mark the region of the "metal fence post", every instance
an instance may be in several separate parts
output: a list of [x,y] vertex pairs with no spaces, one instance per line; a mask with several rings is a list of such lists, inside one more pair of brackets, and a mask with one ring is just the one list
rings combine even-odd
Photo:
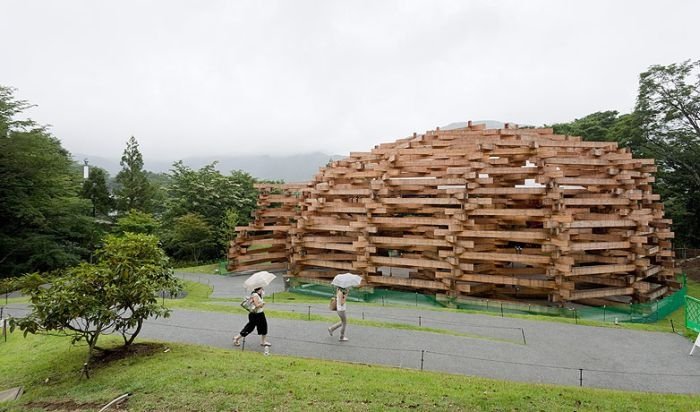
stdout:
[[421,350],[421,357],[420,370],[423,371],[424,367],[424,356],[425,350]]
[[660,320],[659,319],[659,302],[657,299],[656,304],[656,321]]
[[579,383],[582,388],[582,383],[583,379],[582,374],[583,369],[579,368]]
[[606,305],[603,305],[603,320],[605,323],[606,319]]
[[631,305],[633,305],[630,301],[629,312],[629,319],[631,323],[633,319],[632,312],[633,314],[633,306]]

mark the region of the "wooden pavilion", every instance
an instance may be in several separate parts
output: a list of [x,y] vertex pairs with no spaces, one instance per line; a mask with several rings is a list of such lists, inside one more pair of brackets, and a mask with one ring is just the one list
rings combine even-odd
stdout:
[[573,301],[598,305],[623,302],[645,302],[663,297],[680,287],[674,280],[671,221],[664,218],[664,206],[652,189],[656,169],[653,159],[637,159],[613,142],[582,141],[579,137],[557,135],[549,128],[517,128],[489,129],[469,123],[467,128],[431,131],[377,146],[368,152],[356,152],[321,169],[312,182],[300,184],[260,184],[258,206],[250,225],[237,228],[239,233],[229,250],[229,270],[262,269],[286,269],[288,276],[315,282],[327,281],[340,272],[352,272],[361,275],[368,286],[414,291],[444,297],[486,296],[504,299],[544,299],[561,303]]

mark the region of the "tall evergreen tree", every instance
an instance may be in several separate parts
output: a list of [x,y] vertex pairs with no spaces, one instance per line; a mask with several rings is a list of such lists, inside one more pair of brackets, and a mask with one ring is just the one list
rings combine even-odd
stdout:
[[127,212],[133,209],[145,212],[150,212],[152,207],[153,189],[143,168],[143,160],[137,140],[132,136],[127,143],[127,146],[123,153],[120,164],[123,168],[117,175],[115,179],[118,186],[116,192],[117,210],[123,213]]

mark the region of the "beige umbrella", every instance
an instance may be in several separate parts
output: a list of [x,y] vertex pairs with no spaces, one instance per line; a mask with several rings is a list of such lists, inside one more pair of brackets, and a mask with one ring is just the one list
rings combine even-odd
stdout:
[[261,271],[253,274],[243,283],[245,288],[248,290],[253,290],[257,288],[266,286],[270,284],[272,280],[276,278],[276,275],[266,271]]
[[362,277],[351,273],[345,273],[336,275],[331,283],[333,285],[342,288],[348,288],[360,285],[362,281]]

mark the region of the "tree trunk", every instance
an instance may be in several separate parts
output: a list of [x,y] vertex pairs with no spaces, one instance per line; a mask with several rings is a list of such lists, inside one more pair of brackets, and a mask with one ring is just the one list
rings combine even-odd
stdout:
[[93,351],[95,347],[101,332],[101,328],[98,328],[92,335],[87,338],[88,347],[88,351],[84,365],[84,373],[87,379],[90,379],[89,372],[89,367],[91,362],[92,356]]
[[139,334],[142,327],[143,321],[144,320],[140,319],[137,324],[137,327],[135,331],[128,340],[125,344],[125,347],[129,347],[133,342],[138,334]]

